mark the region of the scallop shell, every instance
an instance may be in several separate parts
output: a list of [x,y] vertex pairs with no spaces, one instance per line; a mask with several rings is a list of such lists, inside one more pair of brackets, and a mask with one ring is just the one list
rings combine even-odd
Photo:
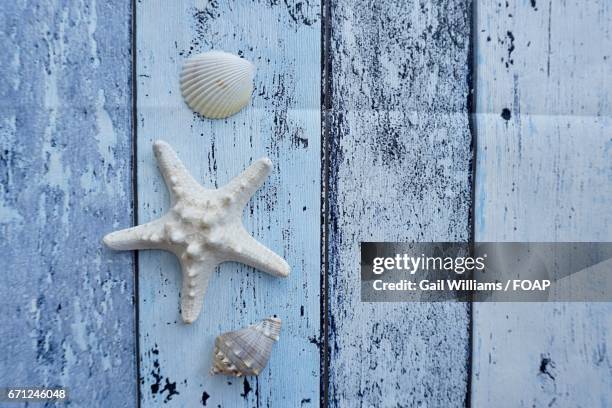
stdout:
[[213,374],[220,374],[236,376],[236,377],[258,375],[266,365],[270,357],[273,344],[278,340],[281,326],[281,320],[274,317],[270,317],[260,322],[240,330],[222,334],[216,338],[213,359],[213,365],[210,371]]
[[195,111],[209,118],[225,118],[238,112],[249,102],[253,89],[253,80],[255,72],[255,67],[251,62],[236,55],[220,51],[210,51],[189,58],[184,64],[180,79],[181,91],[186,103]]

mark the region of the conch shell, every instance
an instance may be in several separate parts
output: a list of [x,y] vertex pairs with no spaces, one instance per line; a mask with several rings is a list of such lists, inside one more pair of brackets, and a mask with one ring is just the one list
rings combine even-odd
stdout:
[[187,104],[195,111],[206,117],[216,119],[228,117],[238,112],[249,102],[254,88],[253,83],[255,67],[251,62],[236,55],[219,51],[209,51],[192,57],[184,63],[180,79],[181,92]]
[[213,365],[210,371],[213,374],[221,374],[239,377],[244,376],[257,376],[266,365],[270,357],[273,344],[278,340],[281,326],[281,320],[275,317],[269,317],[258,323],[237,331],[229,332],[220,335],[216,338],[213,359]]

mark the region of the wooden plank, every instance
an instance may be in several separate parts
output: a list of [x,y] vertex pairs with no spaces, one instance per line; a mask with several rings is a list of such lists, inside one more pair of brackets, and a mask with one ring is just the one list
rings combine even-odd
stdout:
[[0,62],[0,200],[0,250],[2,277],[0,288],[0,324],[3,334],[0,338],[0,382],[2,386],[67,386],[74,406],[133,406],[136,402],[136,374],[132,255],[113,253],[101,245],[101,236],[115,228],[130,225],[132,220],[131,163],[131,92],[130,27],[131,13],[129,2],[115,0],[101,1],[38,1],[2,2],[0,6],[1,42],[4,55]]
[[380,304],[360,302],[359,264],[359,241],[467,241],[469,237],[471,139],[468,120],[468,93],[470,25],[469,2],[440,1],[376,2],[337,0],[331,3],[330,83],[332,112],[328,138],[330,146],[329,215],[329,393],[331,406],[463,406],[467,397],[470,309],[468,304]]
[[[146,406],[167,402],[169,406],[284,406],[317,405],[319,390],[319,351],[316,344],[320,329],[319,309],[320,261],[320,48],[319,4],[315,1],[307,3],[280,2],[262,3],[223,1],[168,2],[159,0],[137,3],[138,143],[138,186],[139,222],[150,221],[168,209],[168,197],[151,151],[152,140],[163,139],[172,144],[192,174],[206,186],[222,186],[260,156],[268,155],[275,165],[271,176],[251,202],[245,215],[245,226],[260,240],[287,259],[293,269],[288,279],[278,279],[239,264],[224,264],[211,280],[201,316],[193,325],[182,324],[179,313],[180,273],[176,259],[170,254],[154,251],[141,251],[139,262],[142,404]],[[190,55],[215,48],[242,55],[257,65],[253,102],[245,109],[227,120],[206,120],[192,113],[182,100],[178,80],[182,62]],[[242,327],[276,313],[283,321],[282,333],[267,369],[258,378],[234,379],[222,376],[209,376],[214,338],[220,333]]]
[[[503,3],[480,1],[477,8],[477,111],[478,159],[476,185],[476,241],[612,241],[612,216],[610,212],[612,171],[610,83],[612,39],[612,11],[608,1],[570,1],[558,2],[537,0]],[[479,304],[474,306],[474,356],[472,384],[473,406],[564,406],[605,407],[612,405],[612,368],[609,353],[612,348],[612,308],[609,304],[569,303],[526,304]]]

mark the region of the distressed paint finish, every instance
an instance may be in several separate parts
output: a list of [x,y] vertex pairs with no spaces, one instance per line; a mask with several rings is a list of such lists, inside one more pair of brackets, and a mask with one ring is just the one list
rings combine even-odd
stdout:
[[[608,1],[562,1],[514,1],[507,5],[483,1],[478,3],[476,24],[477,40],[477,113],[478,157],[476,187],[476,241],[612,241],[612,216],[610,212],[612,172],[612,130],[610,98],[612,87],[609,77],[612,67],[612,10]],[[612,405],[612,308],[609,304],[567,303],[537,304],[474,304],[474,355],[472,385],[473,407],[561,406],[604,407]]]
[[466,401],[469,351],[469,304],[405,304],[360,303],[359,241],[467,241],[469,237],[471,139],[468,122],[470,7],[469,1],[375,2],[336,0],[331,5],[331,72],[331,113],[328,139],[330,147],[329,212],[329,340],[330,362],[329,390],[331,406],[463,406]]
[[[137,150],[139,223],[158,217],[168,209],[169,199],[151,151],[152,140],[164,139],[174,147],[190,172],[206,186],[221,187],[260,156],[268,155],[274,163],[271,175],[247,206],[244,218],[246,228],[260,241],[286,259],[293,269],[287,279],[276,278],[237,263],[223,264],[211,279],[201,315],[193,325],[182,324],[179,312],[180,271],[174,255],[157,251],[141,251],[139,257],[141,393],[143,406],[252,406],[293,407],[319,405],[319,369],[320,213],[320,3],[204,1],[179,2],[144,1],[137,3],[138,146]],[[209,120],[194,114],[181,99],[179,78],[182,62],[189,56],[212,48],[240,54],[257,65],[253,101],[242,111],[226,120]],[[257,378],[241,379],[209,375],[214,339],[219,333],[244,327],[274,313],[284,321],[279,341],[275,346],[268,366]]]
[[3,1],[0,7],[1,41],[0,129],[0,254],[2,258],[0,294],[0,328],[0,386],[68,386],[72,406],[133,406],[136,402],[136,375],[132,255],[112,253],[101,245],[101,237],[115,227],[131,225],[131,117],[130,8],[128,3],[117,0],[98,2],[92,1]]

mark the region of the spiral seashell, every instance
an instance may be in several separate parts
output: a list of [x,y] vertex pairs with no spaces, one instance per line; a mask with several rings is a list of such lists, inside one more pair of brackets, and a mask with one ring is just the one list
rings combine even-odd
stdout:
[[190,57],[184,64],[180,79],[181,92],[187,104],[195,111],[206,117],[216,119],[228,117],[238,112],[249,102],[253,89],[253,80],[255,72],[255,67],[251,62],[236,55],[220,51],[210,51]]
[[237,331],[224,333],[216,338],[213,359],[213,365],[210,371],[213,374],[221,374],[235,376],[237,377],[258,375],[266,365],[270,357],[273,344],[278,340],[281,326],[281,320],[275,317],[270,317],[258,323]]

